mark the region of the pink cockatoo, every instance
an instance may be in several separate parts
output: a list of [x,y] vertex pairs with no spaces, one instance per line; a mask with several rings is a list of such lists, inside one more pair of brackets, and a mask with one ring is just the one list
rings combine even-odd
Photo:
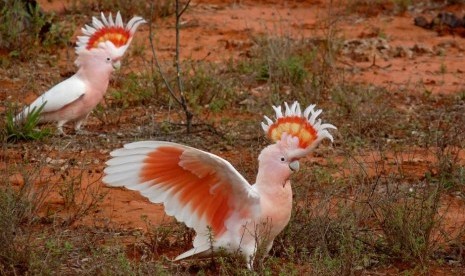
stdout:
[[178,256],[175,261],[190,257],[204,257],[222,249],[230,253],[239,252],[243,255],[249,269],[252,267],[255,254],[261,245],[268,253],[276,237],[290,221],[292,205],[292,191],[289,179],[293,171],[299,170],[299,159],[306,156],[325,138],[334,139],[327,129],[336,128],[330,124],[322,124],[318,116],[322,110],[315,110],[315,105],[308,106],[302,114],[298,101],[291,106],[285,105],[284,115],[280,106],[274,108],[276,115],[275,122],[265,116],[266,123],[262,123],[262,128],[270,139],[275,142],[262,150],[258,158],[259,166],[255,184],[251,185],[229,162],[216,155],[197,149],[176,143],[157,141],[143,141],[126,144],[123,148],[111,152],[112,159],[107,161],[103,181],[108,185],[118,187],[123,186],[129,189],[138,191],[152,202],[164,204],[166,213],[194,229],[196,233],[192,249]]
[[114,22],[111,12],[107,19],[101,12],[101,20],[93,16],[92,26],[86,25],[82,30],[84,35],[78,37],[76,49],[77,57],[75,61],[78,71],[71,77],[59,83],[40,96],[15,117],[15,121],[22,122],[33,110],[37,110],[42,106],[39,123],[50,122],[57,122],[58,133],[63,134],[63,125],[68,122],[75,122],[75,130],[79,131],[82,124],[90,113],[102,99],[108,87],[111,73],[120,67],[120,61],[130,44],[139,25],[146,22],[143,18],[135,16],[124,26],[120,13],[118,12]]

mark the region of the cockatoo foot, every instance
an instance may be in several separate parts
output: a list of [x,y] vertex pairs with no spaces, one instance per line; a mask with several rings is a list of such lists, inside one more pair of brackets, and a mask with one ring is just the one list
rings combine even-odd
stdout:
[[81,129],[77,129],[79,130],[76,130],[76,135],[91,135],[94,133],[92,132]]
[[57,128],[56,136],[57,134],[57,136],[61,136],[63,137],[70,136],[66,134],[60,126],[59,128]]
[[71,135],[64,133],[66,132],[60,132],[62,133],[57,133],[57,136],[62,137],[71,137]]

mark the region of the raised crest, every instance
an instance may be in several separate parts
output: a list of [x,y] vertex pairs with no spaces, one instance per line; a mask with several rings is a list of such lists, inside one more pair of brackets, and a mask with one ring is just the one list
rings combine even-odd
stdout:
[[[302,113],[299,102],[295,101],[290,107],[287,103],[284,103],[285,106],[284,115],[281,106],[272,106],[275,112],[276,120],[274,121],[268,117],[264,116],[266,123],[262,121],[262,127],[268,137],[274,142],[282,141],[285,137],[296,138],[298,139],[297,148],[293,151],[294,157],[299,158],[304,156],[318,144],[322,139],[327,138],[333,141],[333,137],[328,131],[328,129],[337,129],[334,125],[325,123],[323,124],[321,120],[316,118],[322,113],[321,109],[315,111],[315,105],[310,105]],[[299,151],[300,149],[304,151]]]
[[94,17],[92,19],[92,26],[86,25],[81,29],[84,35],[78,37],[76,52],[79,53],[85,50],[90,50],[98,47],[100,43],[111,42],[115,48],[127,47],[131,41],[134,34],[139,25],[146,22],[142,17],[135,16],[124,26],[120,12],[118,12],[114,21],[112,14],[109,14],[107,19],[103,13],[101,13],[101,19]]

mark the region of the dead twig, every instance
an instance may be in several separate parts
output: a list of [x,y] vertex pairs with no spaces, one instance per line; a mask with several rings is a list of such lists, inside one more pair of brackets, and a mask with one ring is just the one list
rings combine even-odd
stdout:
[[[176,9],[175,13],[176,17],[176,23],[175,27],[176,33],[175,59],[176,75],[176,81],[179,93],[179,97],[173,88],[170,84],[163,71],[156,52],[155,47],[153,40],[153,35],[152,22],[150,22],[149,27],[149,39],[153,56],[153,63],[154,61],[158,72],[161,76],[171,96],[181,107],[185,115],[186,121],[186,131],[188,134],[191,133],[193,114],[190,110],[188,106],[186,97],[183,86],[180,59],[180,24],[181,18],[183,14],[187,9],[191,1],[192,0],[188,0],[182,8],[180,5],[179,0],[176,0]],[[153,2],[151,8],[151,18],[153,18]]]

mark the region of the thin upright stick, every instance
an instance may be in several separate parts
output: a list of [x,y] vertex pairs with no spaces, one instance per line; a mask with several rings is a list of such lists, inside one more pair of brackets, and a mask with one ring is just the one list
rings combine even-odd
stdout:
[[176,63],[177,79],[178,87],[181,98],[181,105],[184,111],[186,116],[187,131],[188,135],[191,131],[192,121],[193,114],[189,111],[184,93],[183,85],[181,76],[180,53],[180,22],[182,14],[185,12],[189,5],[191,0],[188,0],[184,7],[180,11],[179,0],[176,0],[176,48]]
[[153,2],[151,5],[151,20],[149,26],[149,39],[153,56],[157,70],[161,76],[170,94],[175,100],[176,102],[182,106],[182,103],[180,99],[178,99],[173,89],[169,83],[165,75],[162,70],[158,57],[156,52],[155,47],[153,40],[152,17],[153,19]]
[[[190,111],[188,107],[181,76],[180,49],[180,23],[182,14],[186,11],[191,1],[192,0],[188,0],[181,10],[179,0],[176,0],[176,23],[175,27],[176,31],[175,61],[176,71],[176,77],[179,94],[179,98],[176,94],[173,88],[170,84],[163,72],[160,64],[158,58],[153,40],[152,24],[149,25],[149,38],[152,52],[157,69],[161,76],[170,94],[175,100],[182,108],[185,114],[186,120],[186,132],[189,134],[191,131],[193,114]],[[153,2],[151,8],[151,18],[153,18]]]

